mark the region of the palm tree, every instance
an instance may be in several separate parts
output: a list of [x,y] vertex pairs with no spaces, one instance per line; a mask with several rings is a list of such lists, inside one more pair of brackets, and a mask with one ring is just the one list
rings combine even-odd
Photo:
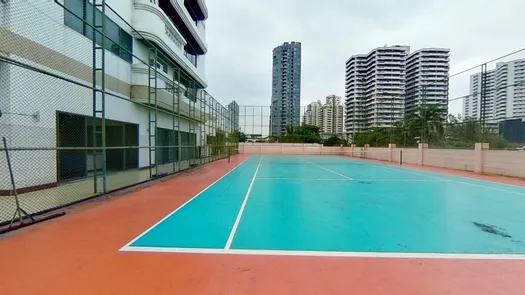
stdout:
[[442,110],[436,105],[429,105],[422,107],[417,111],[410,114],[405,118],[405,125],[407,129],[407,134],[409,138],[420,138],[420,142],[425,143],[433,143],[441,140],[444,134],[444,118]]

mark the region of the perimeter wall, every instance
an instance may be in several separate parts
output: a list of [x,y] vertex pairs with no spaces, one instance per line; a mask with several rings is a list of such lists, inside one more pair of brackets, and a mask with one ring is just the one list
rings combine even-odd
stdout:
[[333,155],[398,163],[447,168],[485,174],[490,174],[525,178],[525,150],[490,150],[488,144],[475,143],[475,149],[438,149],[430,148],[425,144],[419,144],[419,148],[398,148],[393,144],[383,148],[372,147],[340,146],[335,147],[316,144],[272,143],[239,143],[239,153],[267,155]]

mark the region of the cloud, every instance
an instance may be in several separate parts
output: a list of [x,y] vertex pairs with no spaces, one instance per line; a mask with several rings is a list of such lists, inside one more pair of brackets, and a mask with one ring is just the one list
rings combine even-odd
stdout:
[[[206,63],[206,75],[209,82],[208,91],[223,105],[234,99],[241,105],[269,106],[271,94],[272,49],[286,41],[301,41],[303,54],[302,65],[301,105],[305,105],[316,100],[323,100],[327,95],[334,94],[344,97],[344,72],[345,62],[351,55],[365,53],[378,46],[399,44],[408,45],[414,50],[424,47],[443,47],[451,49],[451,74],[474,66],[522,47],[525,28],[522,24],[522,12],[525,8],[525,2],[518,0],[464,0],[460,1],[444,0],[382,0],[360,1],[335,0],[323,2],[308,0],[217,0],[207,2],[210,16],[207,22],[207,40],[209,47]],[[476,70],[453,78],[451,82],[451,97],[468,94],[468,77]],[[461,101],[454,101],[450,106],[452,114],[461,112]],[[505,59],[524,58],[523,54]],[[495,63],[488,66],[493,69]]]

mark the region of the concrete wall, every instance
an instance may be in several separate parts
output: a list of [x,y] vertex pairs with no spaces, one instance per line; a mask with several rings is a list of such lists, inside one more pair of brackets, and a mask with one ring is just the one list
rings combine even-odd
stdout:
[[483,155],[483,172],[489,174],[504,175],[516,177],[525,177],[525,151],[520,150],[520,151],[492,150],[486,150]]
[[354,146],[346,147],[327,147],[316,144],[291,144],[269,143],[241,143],[239,146],[239,152],[249,154],[280,155],[336,155],[377,160],[388,162],[399,163],[402,154],[402,162],[408,164],[437,167],[459,170],[470,171],[478,173],[499,175],[515,177],[525,178],[525,151],[519,150],[490,150],[488,144],[476,144],[475,149],[470,150],[448,149],[430,149],[425,145],[420,144],[418,148],[397,148],[394,144],[386,148],[358,147]]
[[280,143],[276,144],[272,143],[248,143],[240,143],[239,148],[239,153],[252,154],[277,155],[343,155],[344,151],[343,147],[326,147],[319,144],[307,144],[285,143]]

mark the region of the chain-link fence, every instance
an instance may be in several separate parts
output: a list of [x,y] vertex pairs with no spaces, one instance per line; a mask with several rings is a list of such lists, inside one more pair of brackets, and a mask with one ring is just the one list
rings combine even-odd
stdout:
[[[18,206],[30,214],[36,214],[155,178],[227,157],[237,146],[238,105],[234,102],[225,108],[204,90],[204,83],[196,66],[196,56],[187,56],[187,60],[173,62],[180,54],[162,42],[153,42],[154,38],[143,31],[139,31],[103,1],[59,0],[54,1],[9,1],[0,5],[0,136],[5,138],[6,146],[1,146],[0,167],[0,224],[9,224]],[[156,1],[134,4],[144,6],[144,11],[162,11]],[[181,38],[166,25],[165,32],[175,44],[183,46]],[[9,153],[11,168],[6,164]]]
[[294,111],[295,117],[286,116],[279,110],[273,110],[268,106],[240,106],[239,118],[240,136],[239,141],[244,142],[269,142],[292,143],[322,143],[325,145],[344,145],[349,144],[344,129],[344,110],[341,103],[327,103],[323,104],[319,101],[301,107],[297,106]]
[[[525,50],[519,50],[486,62],[478,66],[473,67],[454,73],[450,77],[449,115],[441,131],[435,133],[434,139],[428,141],[429,146],[444,148],[473,148],[476,142],[488,143],[490,147],[499,148],[515,148],[525,144],[523,139],[521,145],[518,138],[505,130],[505,126],[517,119],[525,118]],[[427,125],[432,125],[432,118],[427,118]]]

